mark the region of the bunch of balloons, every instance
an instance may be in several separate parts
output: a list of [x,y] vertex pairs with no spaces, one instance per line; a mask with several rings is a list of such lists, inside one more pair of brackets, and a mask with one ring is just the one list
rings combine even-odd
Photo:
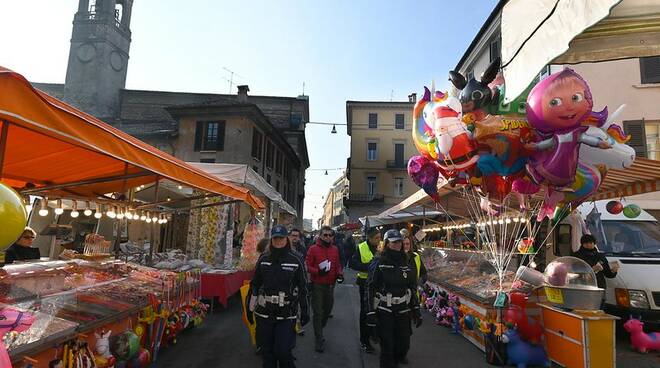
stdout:
[[505,83],[499,72],[500,60],[496,58],[479,79],[468,79],[456,71],[449,72],[449,79],[458,92],[457,96],[425,88],[423,96],[415,105],[413,113],[413,140],[420,154],[409,159],[408,172],[413,181],[432,197],[437,200],[439,178],[455,187],[474,188],[481,198],[479,207],[489,215],[499,216],[504,201],[512,194],[518,201],[521,211],[525,211],[530,194],[536,194],[545,198],[536,217],[540,222],[545,216],[558,221],[568,214],[567,209],[574,208],[597,191],[608,168],[628,168],[635,159],[635,150],[625,143],[630,139],[615,121],[623,106],[610,116],[606,107],[599,111],[594,111],[592,94],[586,81],[572,69],[566,68],[529,87],[525,93],[507,105],[503,100]]

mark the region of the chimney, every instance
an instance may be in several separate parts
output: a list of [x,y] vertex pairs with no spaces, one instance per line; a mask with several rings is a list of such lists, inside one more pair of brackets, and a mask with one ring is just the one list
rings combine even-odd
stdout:
[[414,93],[413,93],[408,96],[410,104],[411,103],[416,103],[416,95],[418,94]]
[[238,87],[237,85],[238,91],[238,101],[241,103],[247,103],[247,101],[249,89],[248,85],[239,85]]

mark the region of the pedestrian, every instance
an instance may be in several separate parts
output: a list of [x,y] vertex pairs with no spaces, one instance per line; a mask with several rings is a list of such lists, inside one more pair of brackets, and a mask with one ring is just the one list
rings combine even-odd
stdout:
[[[421,256],[418,248],[417,243],[411,233],[406,229],[401,229],[400,232],[403,238],[402,242],[404,250],[409,258],[411,268],[414,267],[416,276],[419,284],[421,285],[427,282],[427,272],[426,268],[421,260]],[[418,297],[419,299],[419,292]]]
[[605,278],[613,278],[617,276],[617,272],[619,268],[619,263],[613,263],[611,267],[605,255],[604,255],[599,252],[596,246],[596,238],[590,234],[585,234],[580,238],[581,248],[572,255],[581,259],[591,266],[596,275],[597,286],[600,288],[606,289],[606,282]]
[[406,356],[409,349],[411,332],[410,328],[411,320],[415,323],[416,327],[421,327],[422,321],[419,304],[416,291],[417,287],[415,272],[409,265],[409,261],[407,255],[403,249],[401,233],[397,230],[393,229],[387,231],[384,238],[384,251],[371,263],[367,284],[367,298],[369,310],[367,316],[368,325],[377,328],[380,340],[380,368],[391,368],[396,367],[400,364],[407,364],[408,360]]
[[5,264],[10,264],[16,261],[40,260],[40,252],[39,248],[31,247],[36,237],[36,231],[29,227],[25,227],[20,237],[10,246],[5,251],[5,255],[4,260]]
[[262,238],[257,244],[256,250],[259,255],[263,254],[266,250],[270,242],[270,239],[268,238]]
[[323,353],[325,340],[323,334],[323,329],[326,325],[332,309],[334,301],[334,284],[343,282],[343,268],[340,260],[338,248],[333,243],[333,230],[328,226],[323,226],[316,243],[309,248],[306,260],[306,265],[311,277],[312,285],[312,298],[313,324],[315,336],[315,350]]
[[[302,238],[301,239],[301,234],[300,229],[294,228],[289,231],[288,236],[290,243],[291,241],[292,250],[295,255],[299,257],[304,265],[307,251],[307,247],[306,247]],[[304,336],[305,331],[300,322],[300,315],[296,322],[295,329],[296,333],[300,336]],[[306,275],[308,273],[305,267]],[[308,286],[308,292],[310,289]]]
[[257,322],[256,333],[257,345],[261,347],[264,368],[286,368],[295,368],[292,350],[295,345],[296,335],[294,329],[299,307],[302,325],[309,323],[309,317],[307,293],[307,282],[303,263],[292,251],[286,228],[281,225],[275,225],[271,231],[271,239],[268,249],[262,254],[257,262],[254,276],[250,284],[246,302],[248,306],[247,318],[251,324],[256,317]]
[[352,235],[348,234],[345,241],[343,246],[344,250],[344,254],[346,259],[344,265],[346,267],[348,267],[348,265],[351,259],[355,253],[357,248],[354,240]]
[[357,278],[356,282],[359,287],[360,303],[360,313],[359,317],[360,333],[360,338],[361,348],[368,353],[373,353],[375,350],[369,341],[372,334],[372,330],[367,324],[367,310],[368,312],[366,286],[368,275],[369,265],[381,241],[381,236],[379,231],[375,228],[368,228],[366,231],[367,239],[358,245],[357,249],[350,261],[350,267],[357,271]]

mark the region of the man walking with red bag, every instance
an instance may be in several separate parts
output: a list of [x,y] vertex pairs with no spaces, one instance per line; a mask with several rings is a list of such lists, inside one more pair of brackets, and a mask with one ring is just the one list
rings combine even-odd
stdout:
[[328,226],[321,227],[321,230],[317,242],[308,249],[306,259],[306,264],[312,283],[312,298],[313,324],[315,336],[315,350],[323,353],[325,340],[323,336],[323,329],[326,324],[332,309],[334,300],[334,284],[343,282],[343,268],[341,264],[338,247],[333,244],[334,231]]

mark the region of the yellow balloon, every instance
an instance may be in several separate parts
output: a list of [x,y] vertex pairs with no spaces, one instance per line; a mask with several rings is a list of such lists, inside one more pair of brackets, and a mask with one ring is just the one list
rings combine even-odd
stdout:
[[2,224],[2,228],[0,231],[0,251],[1,251],[13,244],[22,234],[27,223],[27,213],[20,195],[10,187],[0,182],[0,224]]

